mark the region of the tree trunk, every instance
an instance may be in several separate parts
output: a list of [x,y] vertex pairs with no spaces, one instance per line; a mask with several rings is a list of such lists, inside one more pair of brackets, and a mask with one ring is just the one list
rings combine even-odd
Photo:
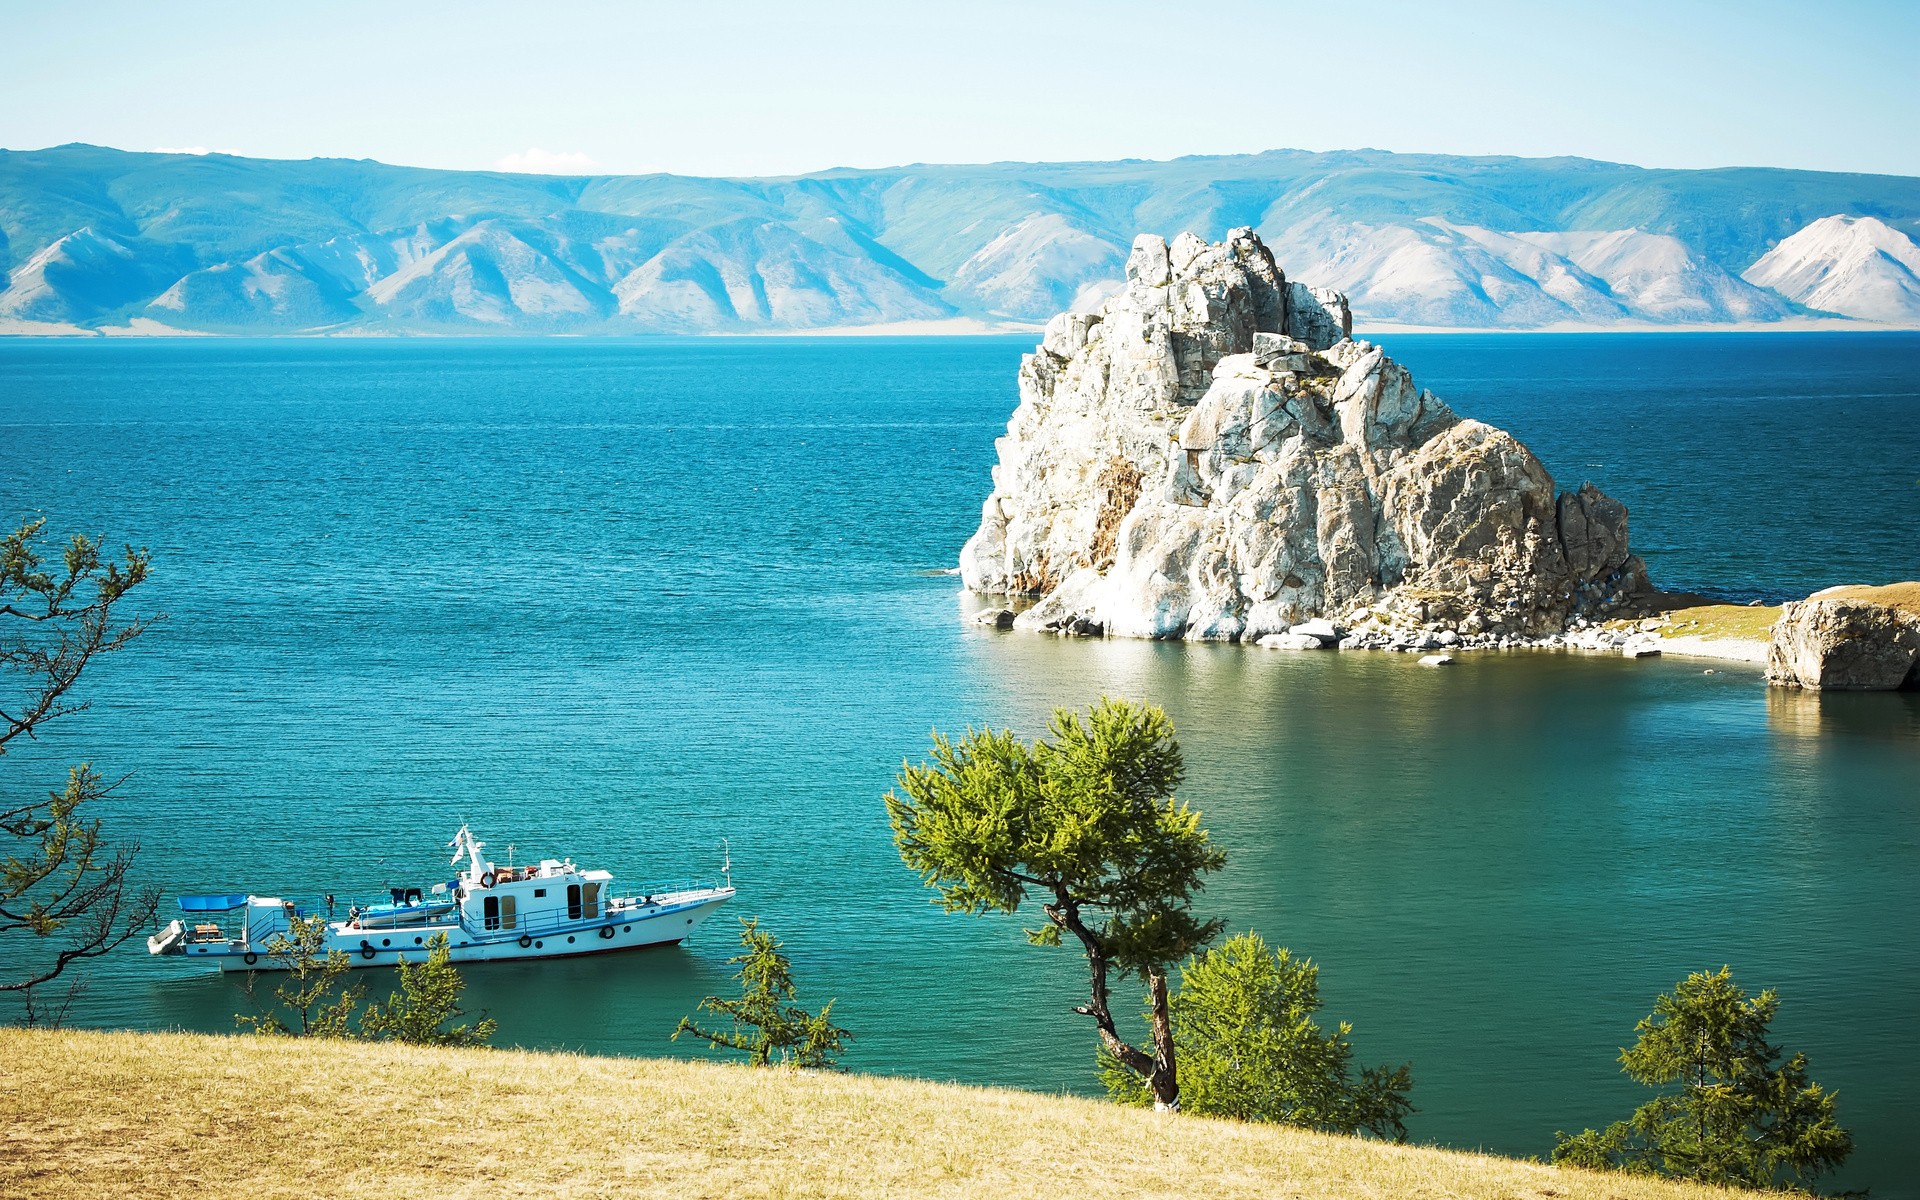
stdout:
[[1179,1111],[1179,1089],[1165,973],[1155,971],[1148,973],[1149,994],[1154,1052],[1148,1083],[1154,1094],[1156,1111]]
[[1081,920],[1077,904],[1063,894],[1056,893],[1057,903],[1042,907],[1052,921],[1073,934],[1082,943],[1090,970],[1090,999],[1088,1005],[1078,1006],[1074,1011],[1094,1017],[1103,1045],[1120,1061],[1143,1078],[1154,1097],[1156,1111],[1170,1111],[1178,1109],[1178,1094],[1164,974],[1152,973],[1148,975],[1154,1030],[1155,1054],[1148,1055],[1119,1036],[1110,1011],[1108,976],[1110,966],[1104,944]]

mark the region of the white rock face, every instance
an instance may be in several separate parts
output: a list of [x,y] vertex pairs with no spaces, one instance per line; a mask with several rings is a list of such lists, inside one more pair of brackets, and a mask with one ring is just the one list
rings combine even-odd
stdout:
[[1836,588],[1813,594],[1807,600],[1785,604],[1781,618],[1771,630],[1767,678],[1772,685],[1820,690],[1885,690],[1920,687],[1920,615],[1909,606],[1888,602],[1881,594],[1895,589]]
[[1128,259],[1126,287],[1094,313],[1062,313],[1049,324],[1041,346],[1022,360],[1019,404],[1002,439],[980,525],[959,556],[963,580],[974,591],[1038,596],[1015,628],[1155,638],[1262,641],[1274,634],[1334,642],[1339,618],[1525,637],[1560,631],[1573,612],[1610,612],[1646,586],[1644,566],[1627,548],[1627,510],[1589,486],[1561,496],[1537,459],[1509,434],[1454,414],[1374,345],[1352,341],[1345,297],[1290,283],[1253,232],[1240,228],[1216,245],[1185,233],[1170,245],[1152,234],[1138,238]]
[[1906,235],[1874,218],[1837,215],[1816,220],[1781,242],[1742,274],[1748,282],[1775,290],[1813,309],[1874,321],[1906,324],[1920,319],[1920,246]]

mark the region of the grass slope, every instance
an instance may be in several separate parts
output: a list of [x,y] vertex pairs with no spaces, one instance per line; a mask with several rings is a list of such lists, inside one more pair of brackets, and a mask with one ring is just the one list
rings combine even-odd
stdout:
[[0,1195],[11,1197],[193,1196],[204,1197],[574,1196],[701,1197],[1209,1197],[1444,1197],[1450,1200],[1677,1200],[1729,1196],[1717,1189],[1563,1170],[1512,1160],[1184,1116],[1170,1117],[1089,1100],[852,1075],[806,1075],[717,1064],[228,1037],[0,1029]]
[[1781,606],[1754,606],[1719,604],[1706,604],[1672,611],[1667,624],[1657,631],[1665,638],[1698,638],[1710,641],[1739,640],[1767,643],[1770,639],[1770,629],[1782,614]]
[[1886,605],[1920,617],[1920,581],[1906,581],[1883,585],[1844,585],[1825,589],[1813,594],[1809,599],[1849,599]]

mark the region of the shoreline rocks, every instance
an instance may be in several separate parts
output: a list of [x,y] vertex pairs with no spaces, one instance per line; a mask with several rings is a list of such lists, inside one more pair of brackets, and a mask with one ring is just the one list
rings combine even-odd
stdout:
[[1788,603],[1773,630],[1769,651],[1767,680],[1771,685],[1816,690],[1891,690],[1920,687],[1920,582],[1878,587],[1841,587],[1822,590],[1802,601]]
[[1418,649],[1510,647],[1538,643],[1628,610],[1648,587],[1644,565],[1628,546],[1628,510],[1590,485],[1562,494],[1536,457],[1508,433],[1457,415],[1375,346],[1353,340],[1345,297],[1288,281],[1252,230],[1236,229],[1222,243],[1141,236],[1127,262],[1127,285],[1096,313],[1060,313],[1019,369],[1020,401],[1002,438],[979,528],[960,553],[960,571],[969,590],[1035,599],[1012,623],[1016,629],[1071,634],[1257,643],[1263,646]]

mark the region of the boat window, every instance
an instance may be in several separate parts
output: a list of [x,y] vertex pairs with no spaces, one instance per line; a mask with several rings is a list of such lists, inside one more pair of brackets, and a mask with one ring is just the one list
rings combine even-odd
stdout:
[[584,909],[584,916],[588,919],[597,919],[599,914],[599,898],[600,884],[596,882],[591,882],[584,885],[583,893]]
[[500,928],[500,911],[499,899],[494,896],[486,896],[483,902],[483,927],[491,931]]
[[544,898],[547,894],[547,890],[544,888],[539,888],[534,890],[533,894],[535,898]]
[[500,902],[501,926],[509,930],[516,928],[516,900],[512,895],[502,896]]
[[580,886],[576,884],[567,886],[568,919],[579,920],[582,916],[582,895]]

